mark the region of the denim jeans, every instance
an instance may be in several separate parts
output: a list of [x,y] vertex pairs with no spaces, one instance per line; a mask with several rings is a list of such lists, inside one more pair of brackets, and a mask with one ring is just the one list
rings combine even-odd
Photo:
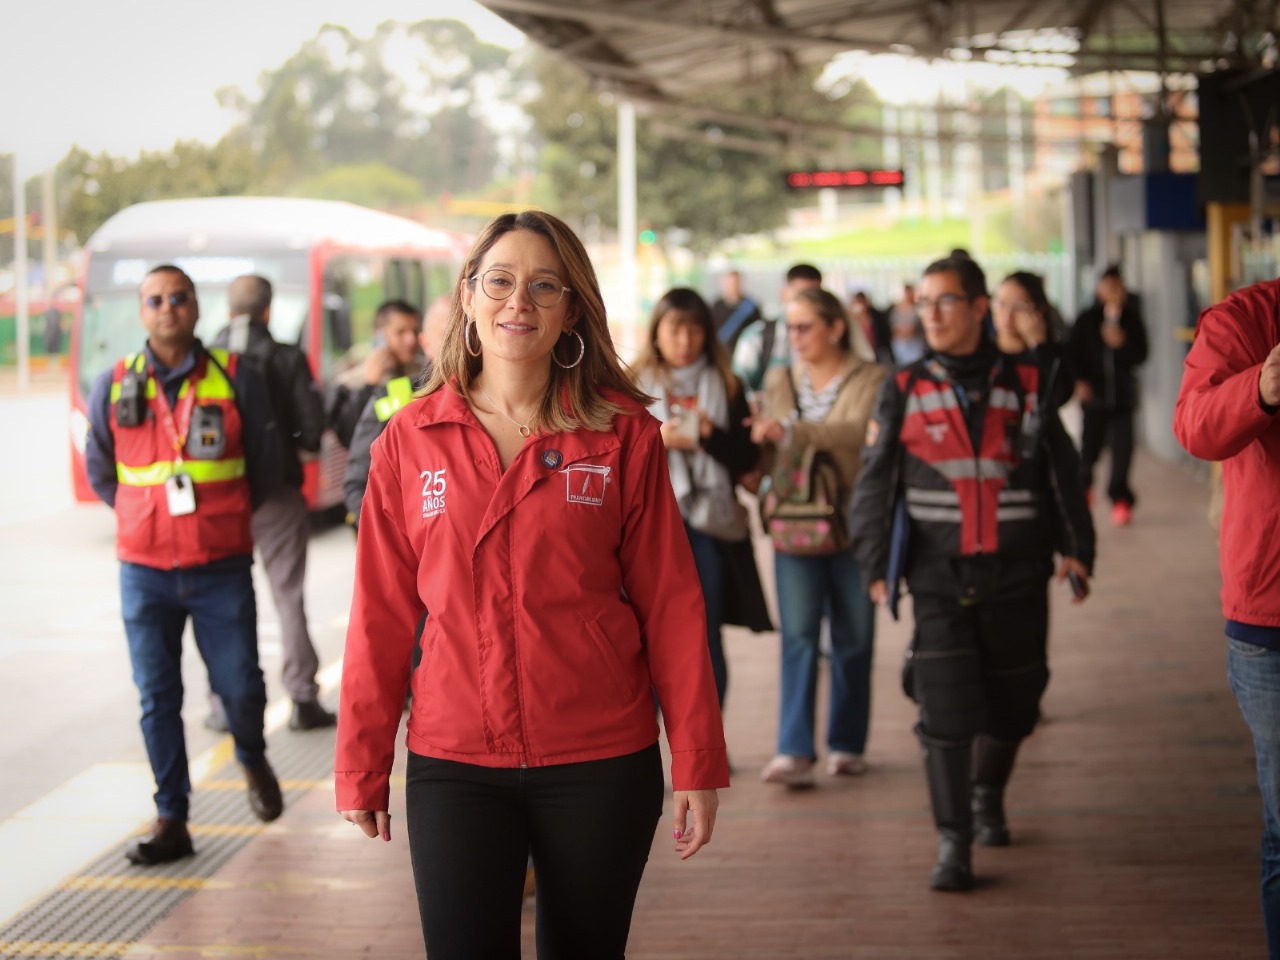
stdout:
[[212,565],[180,570],[163,570],[130,563],[121,563],[121,605],[134,679],[140,695],[142,733],[157,786],[155,800],[158,816],[185,820],[188,816],[190,783],[182,715],[183,687],[181,668],[182,638],[188,615],[192,619],[196,643],[207,668],[211,690],[221,698],[239,762],[248,767],[261,765],[265,757],[264,724],[266,689],[258,658],[255,598],[249,564],[223,561]]
[[1264,829],[1262,838],[1261,889],[1262,909],[1270,959],[1280,960],[1280,653],[1228,637],[1228,678],[1242,713],[1254,739],[1258,781],[1262,796]]
[[775,553],[775,574],[782,635],[780,709],[778,753],[815,759],[815,718],[820,634],[824,612],[829,613],[831,633],[830,678],[831,685],[827,740],[829,749],[861,754],[865,749],[870,715],[870,685],[875,611],[850,549],[828,556],[802,556]]
[[719,702],[723,709],[727,686],[727,668],[722,639],[722,626],[724,617],[725,587],[725,564],[716,539],[709,535],[685,525],[701,584],[705,605],[708,645]]

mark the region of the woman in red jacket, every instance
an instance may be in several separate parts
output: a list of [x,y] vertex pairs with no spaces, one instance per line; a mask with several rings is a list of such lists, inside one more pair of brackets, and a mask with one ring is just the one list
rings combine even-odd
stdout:
[[663,782],[653,695],[660,701],[671,753],[676,853],[686,859],[711,839],[718,789],[729,784],[723,734],[706,643],[703,602],[689,543],[670,483],[660,429],[615,354],[595,274],[580,241],[559,219],[529,210],[499,217],[483,231],[465,262],[443,347],[423,396],[400,411],[375,444],[358,541],[355,588],[345,654],[335,773],[338,809],[369,836],[390,839],[389,780],[417,619],[430,609],[408,723],[407,826],[427,950],[432,959],[519,957],[521,896],[527,855],[538,873],[538,956],[608,958],[624,955],[634,899],[661,812]]

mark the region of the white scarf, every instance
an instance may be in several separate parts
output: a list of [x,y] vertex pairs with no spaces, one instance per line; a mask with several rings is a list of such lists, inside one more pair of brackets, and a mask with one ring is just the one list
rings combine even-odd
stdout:
[[[657,398],[648,410],[661,422],[666,422],[672,417],[668,402],[669,392],[679,396],[696,396],[698,406],[717,428],[729,430],[729,407],[726,387],[720,372],[703,357],[682,368],[664,367],[662,373],[656,376],[653,371],[646,371],[641,375],[639,385],[643,391]],[[688,519],[695,499],[700,493],[718,503],[736,504],[732,478],[727,468],[699,447],[686,451],[668,449],[668,463],[671,483],[683,516]],[[748,532],[744,524],[743,537]]]

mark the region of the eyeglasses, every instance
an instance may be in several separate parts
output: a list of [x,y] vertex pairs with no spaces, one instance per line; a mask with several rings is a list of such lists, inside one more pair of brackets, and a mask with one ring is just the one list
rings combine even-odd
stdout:
[[[180,307],[186,305],[191,299],[191,294],[187,291],[178,291],[167,295],[168,304],[172,307]],[[166,297],[161,295],[149,295],[142,300],[146,306],[152,309],[159,309],[165,301]]]
[[788,335],[803,336],[807,334],[813,327],[815,323],[809,322],[800,323],[785,324]]
[[947,293],[941,295],[935,299],[918,298],[915,305],[918,317],[937,310],[944,315],[953,315],[959,311],[961,304],[970,302],[970,298],[965,296]]
[[992,300],[992,307],[993,311],[1007,311],[1013,314],[1028,314],[1034,312],[1034,306],[1029,302],[1021,299],[1009,300],[997,297]]
[[[517,286],[516,278],[506,270],[491,269],[480,275],[475,275],[468,279],[473,282],[479,278],[481,289],[491,300],[504,300],[509,298]],[[556,307],[561,301],[565,293],[572,292],[570,288],[561,285],[554,278],[540,277],[529,281],[527,285],[529,297],[534,304],[542,308]]]

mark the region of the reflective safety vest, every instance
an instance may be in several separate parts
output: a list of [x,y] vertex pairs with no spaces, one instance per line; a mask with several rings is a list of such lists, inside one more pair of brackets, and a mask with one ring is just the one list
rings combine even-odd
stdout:
[[386,385],[386,395],[375,400],[374,407],[377,418],[380,422],[384,423],[388,421],[394,413],[407,404],[413,399],[413,387],[411,378],[406,376],[392,379]]
[[1023,461],[1017,449],[1024,418],[1034,415],[1038,386],[1038,367],[1001,358],[995,365],[989,383],[979,449],[974,450],[960,393],[936,362],[897,371],[899,389],[907,391],[900,438],[904,452],[902,479],[907,512],[911,520],[913,554],[937,557],[989,554],[1038,554],[1046,552],[1039,477],[1035,461]]
[[[236,555],[253,554],[251,498],[246,473],[242,423],[232,382],[239,357],[224,350],[205,350],[197,357],[194,368],[182,385],[173,411],[143,353],[128,356],[115,364],[110,397],[110,425],[114,441],[118,484],[115,502],[118,556],[121,560],[161,569],[189,568]],[[128,371],[145,376],[145,419],[139,426],[122,426],[116,420],[122,380]],[[176,473],[186,474],[194,484],[195,511],[181,516],[171,516],[165,484]]]

